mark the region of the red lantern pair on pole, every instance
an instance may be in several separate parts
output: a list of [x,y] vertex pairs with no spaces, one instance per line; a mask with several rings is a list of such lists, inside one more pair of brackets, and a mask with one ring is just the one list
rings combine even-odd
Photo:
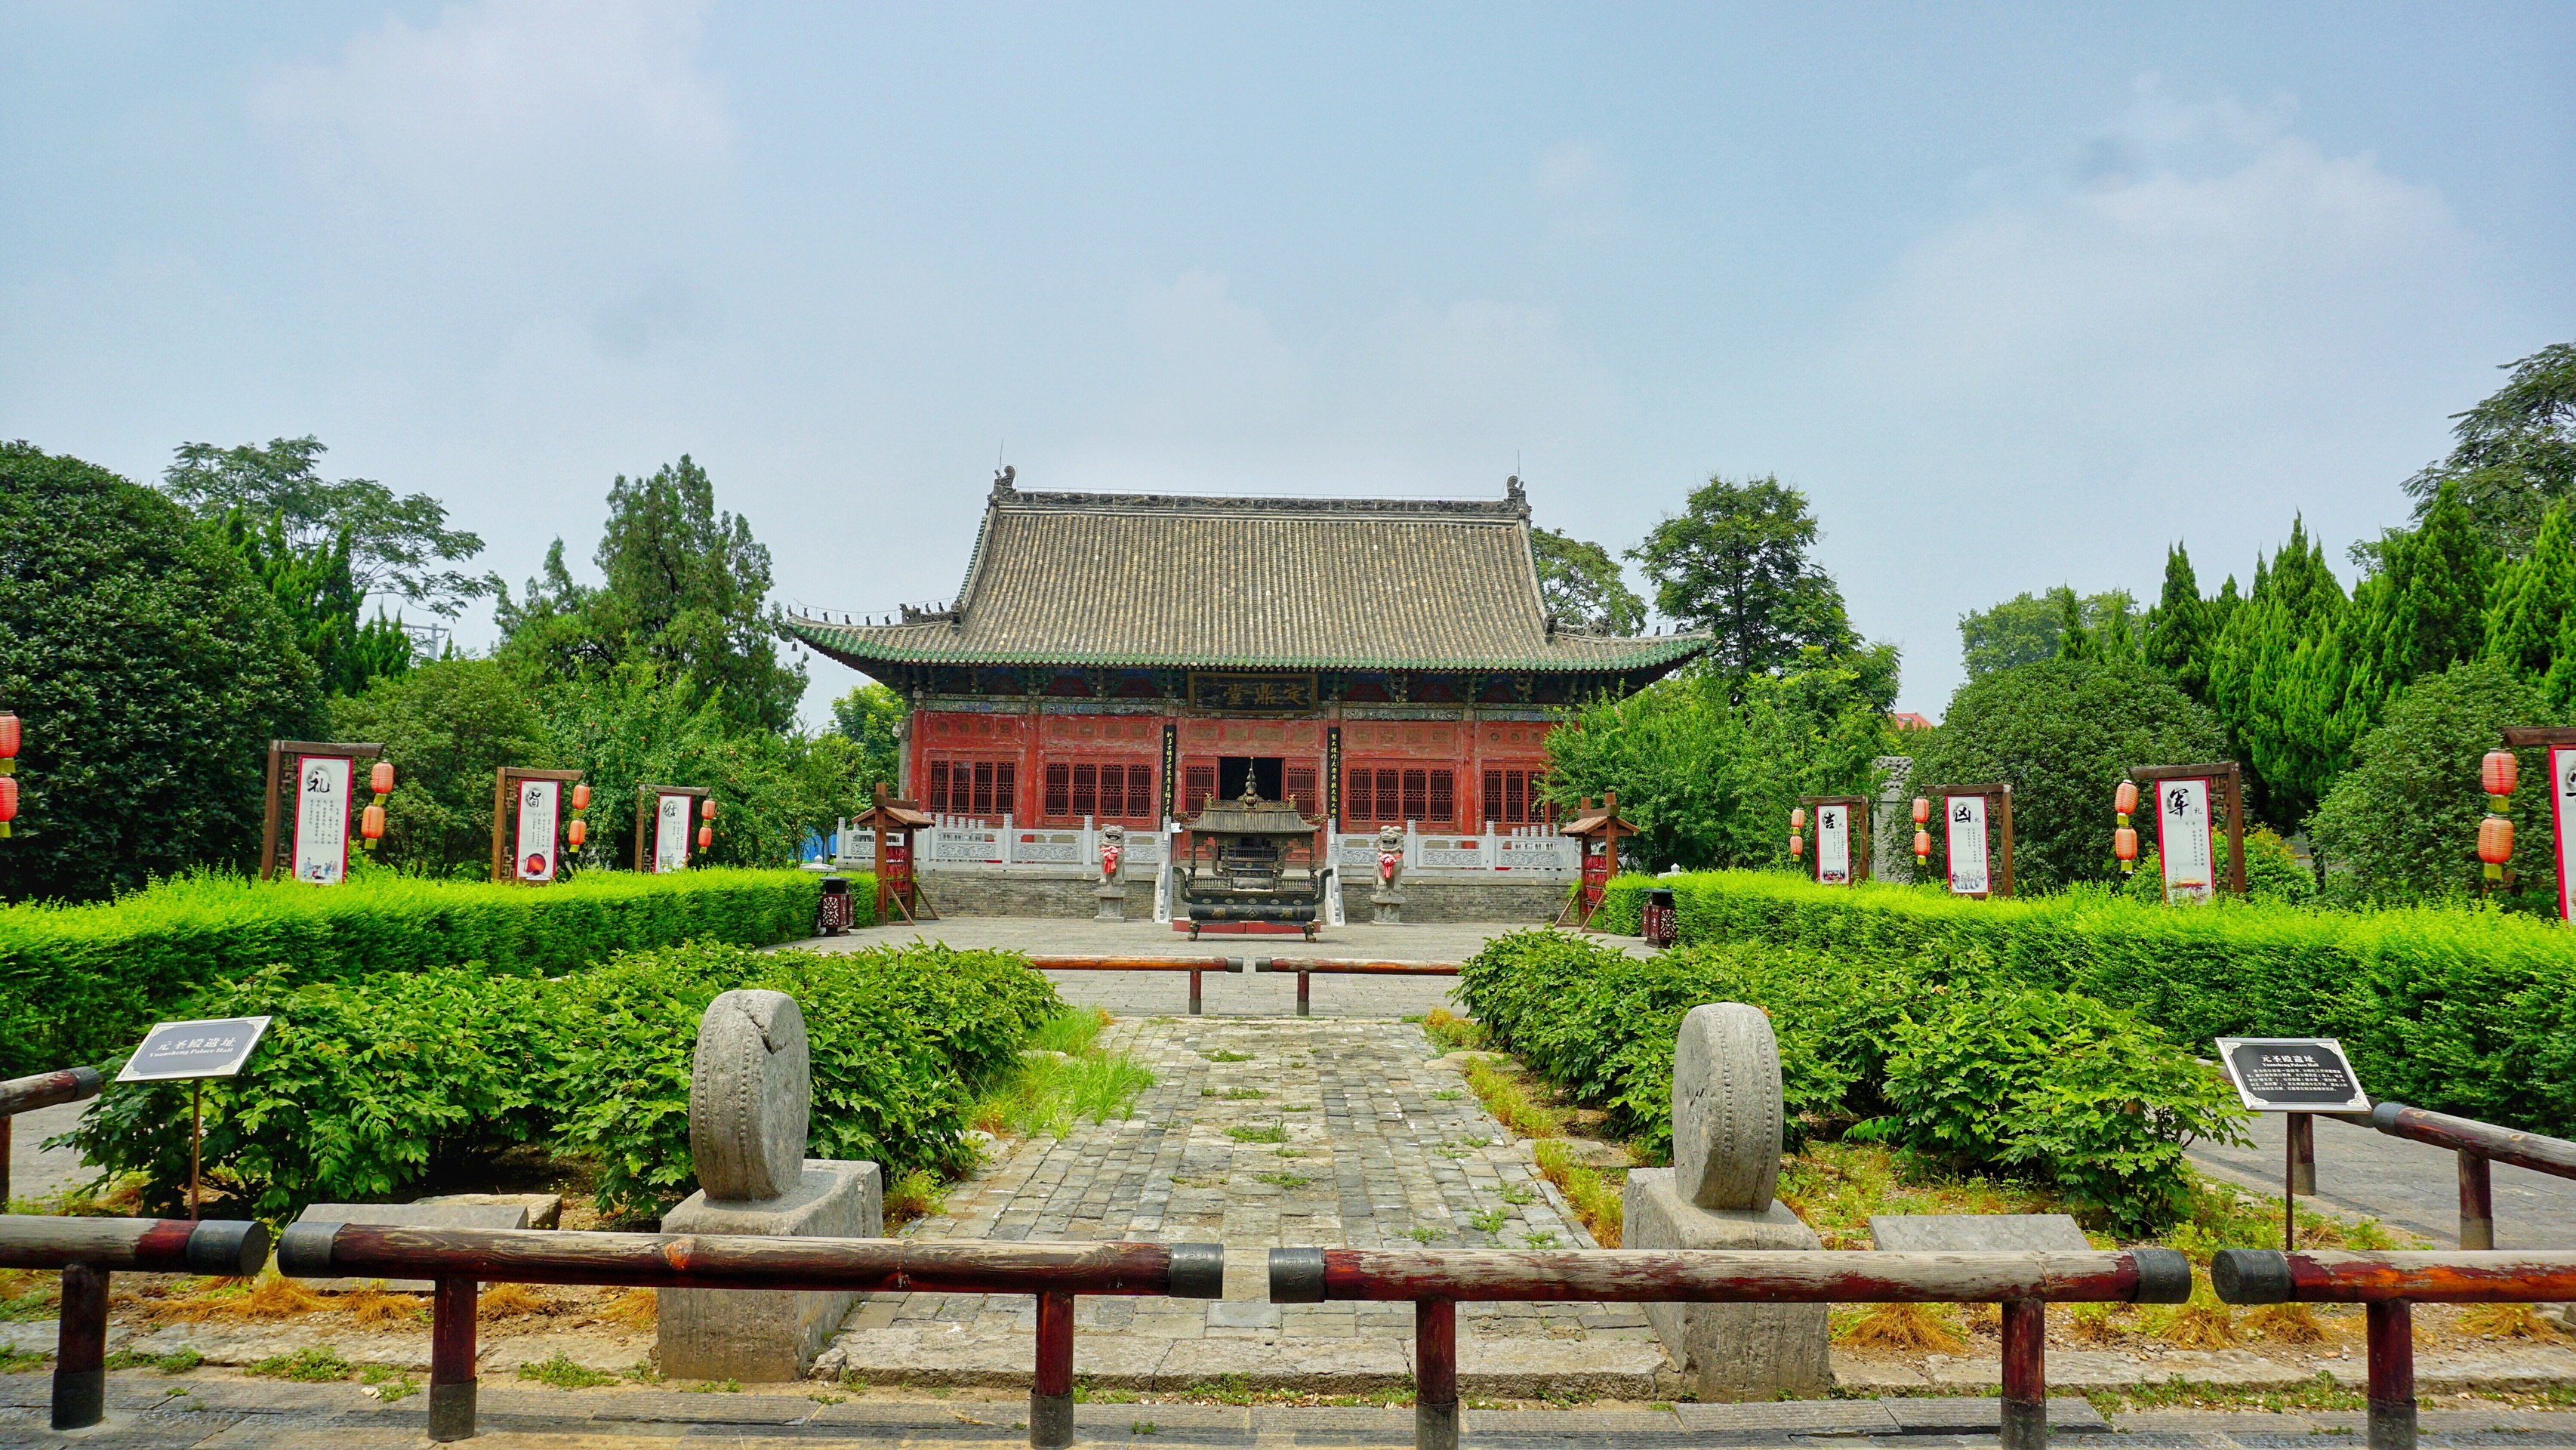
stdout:
[[1928,798],[1918,796],[1912,800],[1911,814],[1915,829],[1913,840],[1913,849],[1919,868],[1927,867],[1931,847],[1931,838],[1927,828],[1931,807]]
[[372,855],[385,832],[387,819],[385,803],[395,785],[395,768],[391,762],[380,757],[371,767],[369,785],[375,800],[361,812],[361,834],[365,849]]
[[1789,838],[1789,850],[1794,862],[1801,859],[1804,843],[1802,833],[1806,825],[1806,812],[1803,806],[1792,809],[1791,817],[1792,833]]
[[21,743],[21,722],[13,713],[0,713],[0,838],[7,838],[13,833],[11,824],[18,810],[19,785],[14,778],[14,762]]
[[2477,853],[2481,861],[2483,883],[2501,883],[2513,850],[2513,823],[2505,813],[2518,782],[2518,759],[2512,751],[2500,748],[2487,752],[2481,763],[2481,783],[2490,801],[2491,813],[2481,820],[2477,838]]
[[578,850],[585,844],[587,832],[586,821],[577,813],[585,811],[590,802],[591,794],[590,785],[585,781],[574,783],[571,795],[571,803],[576,815],[566,826],[566,840],[571,849]]
[[2117,820],[2113,850],[2123,876],[2133,874],[2138,854],[2138,836],[2130,821],[2140,795],[2134,781],[2123,780],[2115,790],[2115,809]]
[[711,795],[701,799],[701,813],[704,823],[700,826],[697,836],[697,847],[703,850],[711,847],[713,836],[712,822],[718,813],[717,803]]

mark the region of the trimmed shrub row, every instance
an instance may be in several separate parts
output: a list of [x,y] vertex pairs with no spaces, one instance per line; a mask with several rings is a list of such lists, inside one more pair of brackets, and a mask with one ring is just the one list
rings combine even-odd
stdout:
[[1683,1014],[1702,1003],[1735,1000],[1765,1009],[1779,1044],[1791,1147],[1820,1131],[1901,1144],[1965,1168],[2049,1181],[2092,1222],[2132,1238],[2158,1230],[2187,1211],[2191,1195],[2183,1145],[2196,1136],[2236,1140],[2243,1113],[2232,1092],[2187,1049],[2132,1017],[2080,993],[2038,989],[1987,973],[1923,963],[1854,962],[1826,952],[1740,941],[1701,944],[1642,959],[1548,931],[1499,937],[1463,967],[1462,986],[1484,1029],[1580,1100],[1610,1110],[1617,1125],[1653,1150],[1669,1153],[1674,1038]]
[[[206,1082],[205,1166],[224,1191],[260,1217],[283,1221],[312,1201],[360,1201],[402,1194],[444,1167],[529,1142],[594,1159],[598,1207],[611,1215],[656,1215],[694,1188],[687,1123],[697,1020],[717,993],[742,986],[781,989],[800,1001],[811,1049],[813,1107],[809,1154],[878,1161],[890,1176],[910,1168],[959,1173],[976,1160],[965,1134],[976,1090],[1012,1063],[1032,1026],[1062,1009],[1053,987],[1018,955],[918,944],[847,953],[768,951],[704,943],[624,954],[590,970],[557,979],[450,966],[302,983],[273,968],[207,992],[186,1005],[194,1016],[272,1015],[277,1020],[242,1076]],[[189,1083],[112,1086],[73,1134],[87,1159],[105,1168],[145,1173],[152,1204],[174,1203],[188,1179]]]
[[2133,902],[2091,887],[2028,899],[1977,902],[1932,888],[1877,884],[1829,888],[1777,872],[1719,871],[1664,878],[1625,877],[1613,882],[1597,921],[1608,930],[1635,932],[1645,888],[1673,888],[1682,943],[1755,942],[1801,947],[1852,967],[1929,962],[1994,971],[2027,985],[2075,990],[2136,1013],[2206,1055],[2217,1035],[2328,1036],[2342,1040],[2371,1094],[2532,1131],[2576,1137],[2576,930],[2546,919],[2473,908],[2425,907],[2352,912],[2233,901],[2183,909]]
[[[376,871],[330,889],[204,873],[171,880],[111,902],[87,905],[27,904],[0,909],[0,1077],[93,1062],[130,1048],[150,1024],[202,989],[282,966],[289,982],[317,982],[478,962],[501,974],[561,975],[625,950],[700,940],[764,946],[811,936],[821,887],[814,873],[708,867],[669,876],[597,871],[544,887],[435,881]],[[862,875],[851,883],[864,926],[873,907],[873,879]]]

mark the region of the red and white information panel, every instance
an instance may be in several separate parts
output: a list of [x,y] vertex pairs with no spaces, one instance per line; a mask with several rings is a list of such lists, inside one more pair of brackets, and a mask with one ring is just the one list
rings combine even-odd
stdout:
[[2214,894],[2214,862],[2211,846],[2210,781],[2206,778],[2175,778],[2155,782],[2157,832],[2166,900],[2173,902],[2210,900]]
[[1979,795],[1952,795],[1945,797],[1946,846],[1949,865],[1949,888],[1953,894],[1982,895],[1991,891],[1991,877],[1986,797]]
[[653,869],[656,874],[678,871],[686,868],[689,856],[691,819],[693,797],[683,794],[666,793],[657,795],[652,857]]
[[2576,922],[2576,746],[2552,746],[2547,753],[2559,905],[2562,919]]
[[293,875],[296,880],[314,884],[339,884],[345,876],[353,760],[344,756],[299,755],[296,764],[297,793],[293,824]]
[[1822,805],[1817,808],[1816,879],[1823,884],[1849,884],[1852,879],[1849,807],[1844,805]]
[[525,882],[548,882],[554,880],[557,872],[556,843],[558,817],[559,783],[551,780],[522,779],[518,784],[519,804],[516,850],[516,878]]

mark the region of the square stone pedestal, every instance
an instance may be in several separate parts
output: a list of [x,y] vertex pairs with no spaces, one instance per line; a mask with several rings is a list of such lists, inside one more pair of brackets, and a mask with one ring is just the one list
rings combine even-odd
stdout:
[[[664,1289],[658,1296],[658,1369],[673,1378],[779,1382],[800,1379],[839,1328],[860,1296],[853,1292]],[[681,1203],[661,1223],[663,1233],[872,1238],[882,1236],[882,1173],[875,1162],[806,1159],[799,1189],[777,1199],[749,1202],[709,1201],[701,1191]]]
[[[1817,1394],[1832,1387],[1826,1305],[1814,1304],[1649,1303],[1645,1308],[1651,1325],[1703,1401],[1772,1399],[1784,1394]],[[1776,1199],[1766,1212],[1701,1209],[1677,1193],[1672,1169],[1636,1169],[1627,1176],[1624,1198],[1623,1246],[1641,1249],[1822,1250],[1821,1240]]]

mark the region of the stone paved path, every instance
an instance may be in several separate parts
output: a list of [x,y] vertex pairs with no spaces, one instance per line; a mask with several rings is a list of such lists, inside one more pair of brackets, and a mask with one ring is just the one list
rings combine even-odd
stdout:
[[[821,1444],[1003,1447],[1027,1444],[1024,1398],[836,1401],[795,1394],[693,1394],[629,1387],[559,1390],[486,1383],[479,1394],[477,1448],[588,1450],[651,1444],[723,1444],[760,1450]],[[426,1413],[419,1394],[388,1405],[361,1395],[359,1385],[178,1378],[140,1371],[110,1375],[107,1423],[68,1437],[45,1429],[47,1375],[0,1375],[0,1446],[292,1447],[349,1450],[425,1444]],[[1462,1417],[1463,1443],[1523,1450],[1562,1446],[1608,1450],[1711,1446],[1819,1450],[1870,1443],[1896,1450],[1979,1450],[1996,1445],[1993,1398],[1805,1401],[1619,1410],[1468,1410]],[[1412,1444],[1413,1415],[1408,1409],[1260,1407],[1138,1403],[1076,1405],[1078,1443],[1141,1447],[1398,1447]],[[2050,1402],[2052,1432],[2063,1444],[2111,1450],[2262,1450],[2359,1443],[2360,1413],[2163,1410],[2097,1415],[2080,1399]],[[2419,1416],[2425,1450],[2509,1446],[2551,1450],[2576,1446],[2576,1413],[2473,1408],[2425,1408]]]
[[[1266,1251],[1277,1246],[1594,1246],[1560,1198],[1413,1024],[1387,1020],[1157,1017],[1115,1023],[1103,1045],[1146,1061],[1159,1077],[1129,1118],[1024,1141],[949,1197],[947,1212],[910,1227],[924,1237],[1224,1242],[1229,1252],[1225,1299],[1211,1302],[1086,1298],[1077,1302],[1077,1371],[1106,1386],[1174,1389],[1236,1373],[1267,1383],[1346,1391],[1402,1382],[1410,1370],[1412,1310],[1408,1304],[1268,1305]],[[1650,1395],[1665,1358],[1640,1311],[1624,1305],[1462,1305],[1462,1373],[1485,1394],[1536,1394],[1581,1383],[1597,1394]],[[1025,1296],[881,1295],[862,1305],[816,1372],[857,1372],[873,1382],[1008,1384],[1027,1372],[1035,1310]]]

